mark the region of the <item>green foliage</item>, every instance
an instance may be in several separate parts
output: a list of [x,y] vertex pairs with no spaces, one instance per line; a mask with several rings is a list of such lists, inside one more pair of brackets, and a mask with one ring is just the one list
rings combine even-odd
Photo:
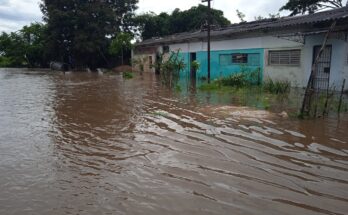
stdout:
[[220,83],[216,81],[213,81],[213,82],[209,84],[210,83],[201,84],[203,85],[199,86],[199,89],[203,91],[212,91],[221,89],[222,87]]
[[199,70],[200,66],[199,62],[195,60],[196,61],[191,62],[191,68],[195,71]]
[[132,72],[124,72],[123,74],[123,78],[126,79],[132,79],[134,77]]
[[281,13],[271,14],[271,13],[267,16],[269,17],[264,17],[260,15],[259,16],[255,16],[254,19],[255,21],[267,19],[277,19],[281,17],[280,14]]
[[131,62],[132,66],[134,67],[138,67],[141,73],[144,72],[145,68],[145,63],[147,58],[145,57],[141,58],[135,58],[135,59],[133,58]]
[[296,14],[314,13],[320,10],[325,9],[331,9],[343,7],[343,5],[342,0],[288,0],[288,2],[279,10],[290,10],[291,12],[290,16],[298,15]]
[[114,39],[113,38],[109,47],[109,53],[113,55],[117,55],[126,50],[130,50],[132,49],[132,45],[131,41],[133,38],[133,36],[129,33],[122,33],[122,32],[118,34],[117,35]]
[[182,90],[180,85],[176,85],[175,90],[177,92],[181,92]]
[[263,89],[267,92],[274,94],[285,94],[290,92],[291,87],[291,83],[288,81],[273,81],[271,78],[263,83]]
[[63,0],[58,1],[46,0],[42,0],[41,9],[44,15],[44,19],[47,23],[48,30],[46,51],[48,56],[52,60],[73,64],[78,67],[89,67],[94,68],[105,65],[107,61],[109,46],[111,42],[111,38],[116,38],[119,32],[131,32],[132,21],[138,0],[113,0],[103,1]]
[[245,14],[238,10],[236,10],[237,15],[241,22],[245,22]]
[[208,84],[204,84],[199,87],[200,90],[214,90],[221,89],[224,87],[231,87],[239,89],[237,88],[249,87],[253,85],[258,84],[259,80],[258,79],[259,74],[258,70],[254,71],[248,71],[245,67],[241,66],[241,72],[225,77],[215,80],[212,83]]
[[[160,37],[173,34],[201,29],[205,25],[207,18],[208,7],[203,5],[199,5],[188,10],[182,11],[175,9],[172,14],[162,13],[158,15],[154,13],[148,13],[140,15],[135,18],[135,22],[137,25],[141,34],[142,39],[150,39],[154,37]],[[218,26],[226,26],[230,24],[230,21],[224,17],[223,11],[212,9],[212,21],[213,25]]]
[[40,23],[33,23],[29,26],[24,26],[20,31],[9,33],[11,34],[3,33],[0,36],[0,67],[21,67],[25,66],[30,67],[42,67],[46,65],[46,60],[44,55],[45,41],[46,26]]
[[259,82],[259,70],[251,71],[246,67],[242,65],[241,66],[241,70],[239,73],[233,74],[227,77],[220,78],[220,79],[216,81],[218,82],[223,86],[243,87],[252,85],[260,83]]
[[184,59],[180,57],[180,50],[176,51],[178,52],[171,52],[169,58],[165,57],[165,54],[161,54],[155,64],[151,66],[156,67],[156,70],[160,71],[160,77],[162,81],[166,86],[171,87],[175,86],[179,79],[180,71],[182,71],[186,66],[184,62]]

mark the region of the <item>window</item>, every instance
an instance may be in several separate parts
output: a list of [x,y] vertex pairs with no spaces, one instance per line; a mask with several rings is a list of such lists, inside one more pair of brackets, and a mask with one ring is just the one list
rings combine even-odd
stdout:
[[221,54],[220,57],[220,65],[222,66],[226,66],[238,64],[245,64],[249,66],[260,66],[260,54],[256,53],[245,54],[237,53],[235,54]]
[[232,63],[235,64],[247,64],[248,62],[248,54],[232,54]]
[[269,65],[288,66],[298,66],[300,65],[301,57],[301,50],[281,50],[277,51],[269,51]]
[[170,46],[163,46],[163,53],[169,53],[169,49],[170,51],[169,47]]
[[149,66],[150,70],[153,64],[153,60],[152,56],[149,56]]

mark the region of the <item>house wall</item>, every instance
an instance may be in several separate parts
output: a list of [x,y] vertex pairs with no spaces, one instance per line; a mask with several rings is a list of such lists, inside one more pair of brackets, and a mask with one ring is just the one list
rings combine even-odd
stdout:
[[[245,53],[256,53],[260,54],[260,68],[264,79],[281,80],[289,80],[293,86],[302,87],[306,86],[310,75],[313,59],[313,50],[314,46],[321,45],[325,35],[316,35],[305,37],[305,44],[286,39],[268,36],[264,37],[251,38],[217,41],[212,41],[211,46],[211,78],[213,79],[240,71],[240,65],[221,66],[219,60],[220,54]],[[332,55],[330,81],[330,86],[336,86],[336,90],[341,86],[344,78],[348,81],[348,64],[347,59],[348,47],[347,42],[339,39],[328,39],[328,45],[332,45]],[[182,56],[185,62],[187,68],[185,70],[186,74],[190,72],[190,53],[197,52],[197,60],[201,66],[197,74],[198,78],[203,77],[207,77],[207,46],[206,42],[194,42],[192,43],[174,44],[169,46],[171,51],[175,51],[180,50]],[[268,62],[268,54],[270,50],[289,50],[292,49],[301,49],[301,62],[299,66],[271,66]],[[247,67],[250,69],[257,69],[257,67]],[[348,89],[348,82],[345,88]]]
[[[265,79],[280,80],[289,80],[293,86],[306,87],[311,71],[313,60],[313,50],[314,46],[321,45],[325,35],[315,35],[305,37],[305,44],[286,39],[268,36],[262,37],[228,40],[216,41],[212,41],[211,46],[211,79],[214,79],[241,71],[241,66],[236,64],[222,66],[220,60],[220,55],[237,53],[254,54],[259,54],[259,65],[255,66],[247,66],[246,69],[251,71],[260,70],[261,74],[261,78]],[[338,90],[342,85],[343,79],[347,79],[346,90],[348,90],[348,43],[341,39],[328,39],[328,45],[332,45],[332,54],[330,80],[330,86],[335,86]],[[200,64],[200,68],[197,74],[197,78],[207,77],[207,42],[193,42],[191,43],[173,44],[169,46],[171,51],[176,51],[180,50],[180,56],[186,65],[185,69],[181,76],[189,77],[190,72],[190,53],[196,53],[197,60]],[[301,62],[299,66],[273,66],[268,64],[268,54],[270,50],[289,50],[292,49],[301,49]],[[155,72],[153,68],[150,68],[149,56],[151,55],[154,63],[156,59],[156,53],[145,53],[134,55],[133,59],[143,59],[144,63],[144,68],[146,72]],[[162,51],[162,47],[158,47],[156,52]]]
[[[307,84],[305,78],[304,72],[303,72],[305,67],[304,63],[305,59],[304,49],[303,45],[296,44],[296,45],[289,47],[276,47],[278,48],[265,49],[265,57],[264,61],[265,65],[264,72],[264,79],[267,80],[269,79],[274,80],[280,80],[287,81],[291,82],[291,85],[295,87],[302,87],[306,85]],[[290,66],[270,65],[269,62],[269,51],[277,50],[288,50],[290,49],[297,49],[301,50],[301,60],[300,65],[296,66]]]
[[[136,54],[135,56],[134,54],[132,60],[138,63],[133,63],[133,69],[137,71],[138,71],[147,72],[155,72],[155,69],[151,67],[150,58],[151,56],[153,61],[154,62],[156,58],[156,54]],[[142,71],[142,67],[143,67],[143,71]]]
[[[161,53],[163,51],[161,46],[157,46],[159,47],[152,47],[144,51],[134,52],[134,50],[132,50],[132,56],[133,64],[132,62],[133,69],[137,70],[138,71],[142,71],[142,68],[140,67],[143,67],[143,72],[155,72],[155,70],[151,65],[155,63],[156,61],[156,57],[157,53]],[[151,56],[152,62],[151,64],[150,58]]]
[[[217,41],[211,41],[211,79],[215,79],[223,76],[227,76],[241,71],[242,67],[240,65],[236,64],[225,66],[220,65],[220,55],[237,53],[254,54],[259,54],[259,65],[255,66],[247,66],[242,68],[250,71],[254,71],[259,70],[261,79],[265,75],[272,78],[276,77],[279,79],[291,79],[295,77],[297,78],[301,72],[301,68],[266,68],[265,60],[265,53],[264,48],[289,48],[298,47],[302,44],[296,42],[269,36],[265,37],[249,38],[240,39]],[[182,56],[186,65],[185,73],[190,73],[190,53],[197,53],[197,60],[200,64],[200,68],[197,74],[197,78],[207,77],[207,42],[194,42],[192,43],[174,44],[169,46],[171,51],[175,51],[180,50]],[[291,73],[296,75],[291,76],[287,75]]]

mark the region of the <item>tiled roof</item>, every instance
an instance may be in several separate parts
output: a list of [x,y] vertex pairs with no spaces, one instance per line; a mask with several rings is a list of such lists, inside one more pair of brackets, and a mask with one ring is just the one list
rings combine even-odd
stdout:
[[[296,27],[296,26],[311,25],[319,23],[324,23],[336,20],[346,20],[348,23],[348,7],[345,7],[337,9],[320,12],[314,14],[298,16],[288,17],[284,17],[276,19],[268,19],[257,21],[234,24],[224,28],[213,30],[211,33],[212,38],[224,36],[230,36],[236,34],[249,32],[253,32],[263,30],[271,30]],[[198,31],[194,32],[188,32],[177,34],[172,35],[161,38],[145,40],[141,42],[136,44],[136,46],[142,46],[160,44],[173,43],[183,41],[187,41],[206,38],[206,31]]]

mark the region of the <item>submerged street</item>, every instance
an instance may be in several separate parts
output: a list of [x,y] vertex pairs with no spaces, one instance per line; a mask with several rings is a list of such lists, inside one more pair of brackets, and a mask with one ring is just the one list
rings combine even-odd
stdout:
[[134,79],[124,80],[120,74],[74,73],[57,73],[45,71],[10,70],[0,69],[0,214],[16,215],[27,214],[232,214],[331,214],[347,214],[348,207],[348,114],[342,114],[339,121],[335,115],[324,119],[302,120],[280,117],[279,112],[259,110],[241,106],[227,93],[171,91],[161,86],[160,81],[152,74],[136,75]]

